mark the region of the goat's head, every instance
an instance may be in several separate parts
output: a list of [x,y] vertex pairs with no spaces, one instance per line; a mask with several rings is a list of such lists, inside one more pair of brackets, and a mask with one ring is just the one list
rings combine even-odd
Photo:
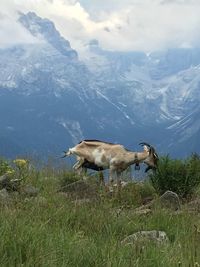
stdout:
[[149,166],[145,169],[145,173],[146,172],[151,169],[156,170],[157,168],[157,166],[159,158],[157,153],[156,152],[154,147],[147,143],[143,142],[139,144],[142,145],[144,149],[144,151],[148,152],[148,156],[146,160],[144,162]]

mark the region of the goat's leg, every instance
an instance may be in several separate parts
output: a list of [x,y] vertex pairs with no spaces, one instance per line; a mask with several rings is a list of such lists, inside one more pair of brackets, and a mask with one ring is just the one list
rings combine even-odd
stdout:
[[87,178],[87,168],[83,167],[81,167],[81,173],[79,173],[83,175],[83,180],[87,180],[88,176]]
[[111,167],[109,171],[109,184],[112,184],[114,182],[115,178],[116,172],[115,168],[113,168]]
[[121,180],[122,172],[121,171],[117,171],[117,187],[120,188],[121,186]]
[[105,186],[104,177],[102,170],[101,172],[100,170],[98,174],[99,178],[99,183],[101,186]]
[[82,175],[83,173],[83,179],[86,179],[87,168],[83,167],[82,166],[84,162],[84,159],[80,159],[74,164],[73,168],[78,175]]
[[85,160],[81,158],[73,165],[73,169],[76,171],[81,168],[82,168],[82,165],[84,161]]
[[81,176],[83,180],[87,180],[87,168],[85,168],[81,166],[78,168],[76,168],[75,172],[80,176]]
[[80,165],[80,161],[77,161],[73,166],[72,168],[75,170],[79,169],[81,166]]
[[115,172],[115,169],[114,168],[110,168],[109,171],[108,183],[107,184],[105,187],[106,191],[108,191],[110,193],[114,192],[113,191],[113,184]]
[[75,169],[75,173],[79,175],[79,176],[83,174],[85,174],[84,169],[85,168],[82,168],[81,166]]

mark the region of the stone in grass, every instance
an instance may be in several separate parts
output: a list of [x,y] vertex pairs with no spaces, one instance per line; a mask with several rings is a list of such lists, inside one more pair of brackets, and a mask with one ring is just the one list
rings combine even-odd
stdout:
[[38,195],[39,191],[39,189],[31,185],[26,185],[21,189],[21,193],[25,195],[27,197],[36,197]]
[[140,231],[135,233],[131,235],[130,235],[123,240],[122,239],[121,244],[126,245],[133,245],[138,243],[142,243],[151,242],[155,244],[161,244],[168,243],[169,241],[167,234],[163,231],[153,230],[149,231]]
[[167,208],[177,211],[175,210],[180,210],[181,208],[179,196],[175,193],[171,191],[166,191],[159,199],[159,204],[160,204],[162,208]]
[[179,211],[181,208],[180,200],[178,195],[175,193],[171,191],[166,191],[163,195],[158,198],[158,199],[150,201],[150,202],[137,208],[135,211],[137,214],[142,213],[142,210],[146,210],[148,214],[149,212],[150,214],[150,210],[156,210],[159,205],[161,208],[168,209],[175,211]]

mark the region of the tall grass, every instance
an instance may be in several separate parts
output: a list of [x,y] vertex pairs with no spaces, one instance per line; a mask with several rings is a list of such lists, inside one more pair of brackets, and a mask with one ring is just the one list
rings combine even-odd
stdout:
[[157,192],[161,194],[168,190],[175,192],[180,196],[184,198],[192,197],[191,196],[200,184],[200,156],[194,153],[193,155],[184,160],[175,159],[175,160],[171,159],[169,156],[163,157],[159,160],[158,168],[157,171],[150,175],[150,179],[153,185]]
[[[141,196],[146,197],[151,191],[149,187],[142,190],[141,185],[133,185],[121,194],[120,199],[116,201],[117,196],[109,197],[103,194],[99,202],[80,203],[69,199],[64,195],[56,192],[59,187],[63,178],[66,179],[67,170],[56,169],[46,166],[38,170],[31,167],[26,183],[30,183],[39,188],[40,190],[39,196],[35,198],[26,198],[20,195],[16,196],[12,202],[7,204],[0,203],[0,266],[10,267],[15,266],[58,267],[88,267],[103,266],[107,267],[114,266],[124,267],[129,266],[148,267],[199,266],[200,262],[200,236],[194,225],[200,228],[200,218],[198,214],[190,214],[186,211],[175,214],[165,210],[159,209],[147,216],[143,215],[135,215],[133,206],[140,205]],[[137,231],[144,230],[155,230],[162,230],[166,232],[170,240],[168,244],[158,246],[152,243],[147,243],[146,245],[136,244],[132,246],[125,246],[120,243],[125,237]],[[117,210],[122,207],[122,203],[124,207],[122,213],[117,213]],[[123,204],[129,202],[129,207]]]

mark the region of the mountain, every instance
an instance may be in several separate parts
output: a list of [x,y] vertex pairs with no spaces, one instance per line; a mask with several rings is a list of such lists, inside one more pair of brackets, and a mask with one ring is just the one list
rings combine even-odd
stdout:
[[141,52],[117,52],[105,51],[99,48],[98,41],[94,40],[88,44],[88,52],[84,59],[88,67],[93,73],[100,84],[104,84],[103,80],[108,82],[110,87],[102,86],[103,93],[108,95],[113,103],[121,104],[129,117],[135,121],[137,125],[142,125],[143,131],[148,132],[149,136],[158,146],[163,153],[169,153],[173,155],[185,156],[195,151],[200,152],[199,132],[200,130],[200,122],[199,118],[200,112],[200,48],[190,49],[172,49],[165,51],[154,52],[147,55]]
[[199,105],[200,95],[200,49],[174,49],[146,54],[138,51],[126,52],[115,52],[103,50],[99,45],[97,40],[93,40],[86,46],[84,56],[73,49],[69,41],[62,37],[50,20],[38,17],[34,12],[24,14],[20,13],[19,22],[39,41],[32,44],[23,44],[0,50],[0,154],[11,157],[21,154],[59,155],[61,151],[73,145],[83,139],[97,139],[122,143],[130,149],[139,149],[138,142],[145,141],[154,144],[159,152],[183,157],[193,152],[200,152],[200,143],[199,139],[200,127],[200,109]]

